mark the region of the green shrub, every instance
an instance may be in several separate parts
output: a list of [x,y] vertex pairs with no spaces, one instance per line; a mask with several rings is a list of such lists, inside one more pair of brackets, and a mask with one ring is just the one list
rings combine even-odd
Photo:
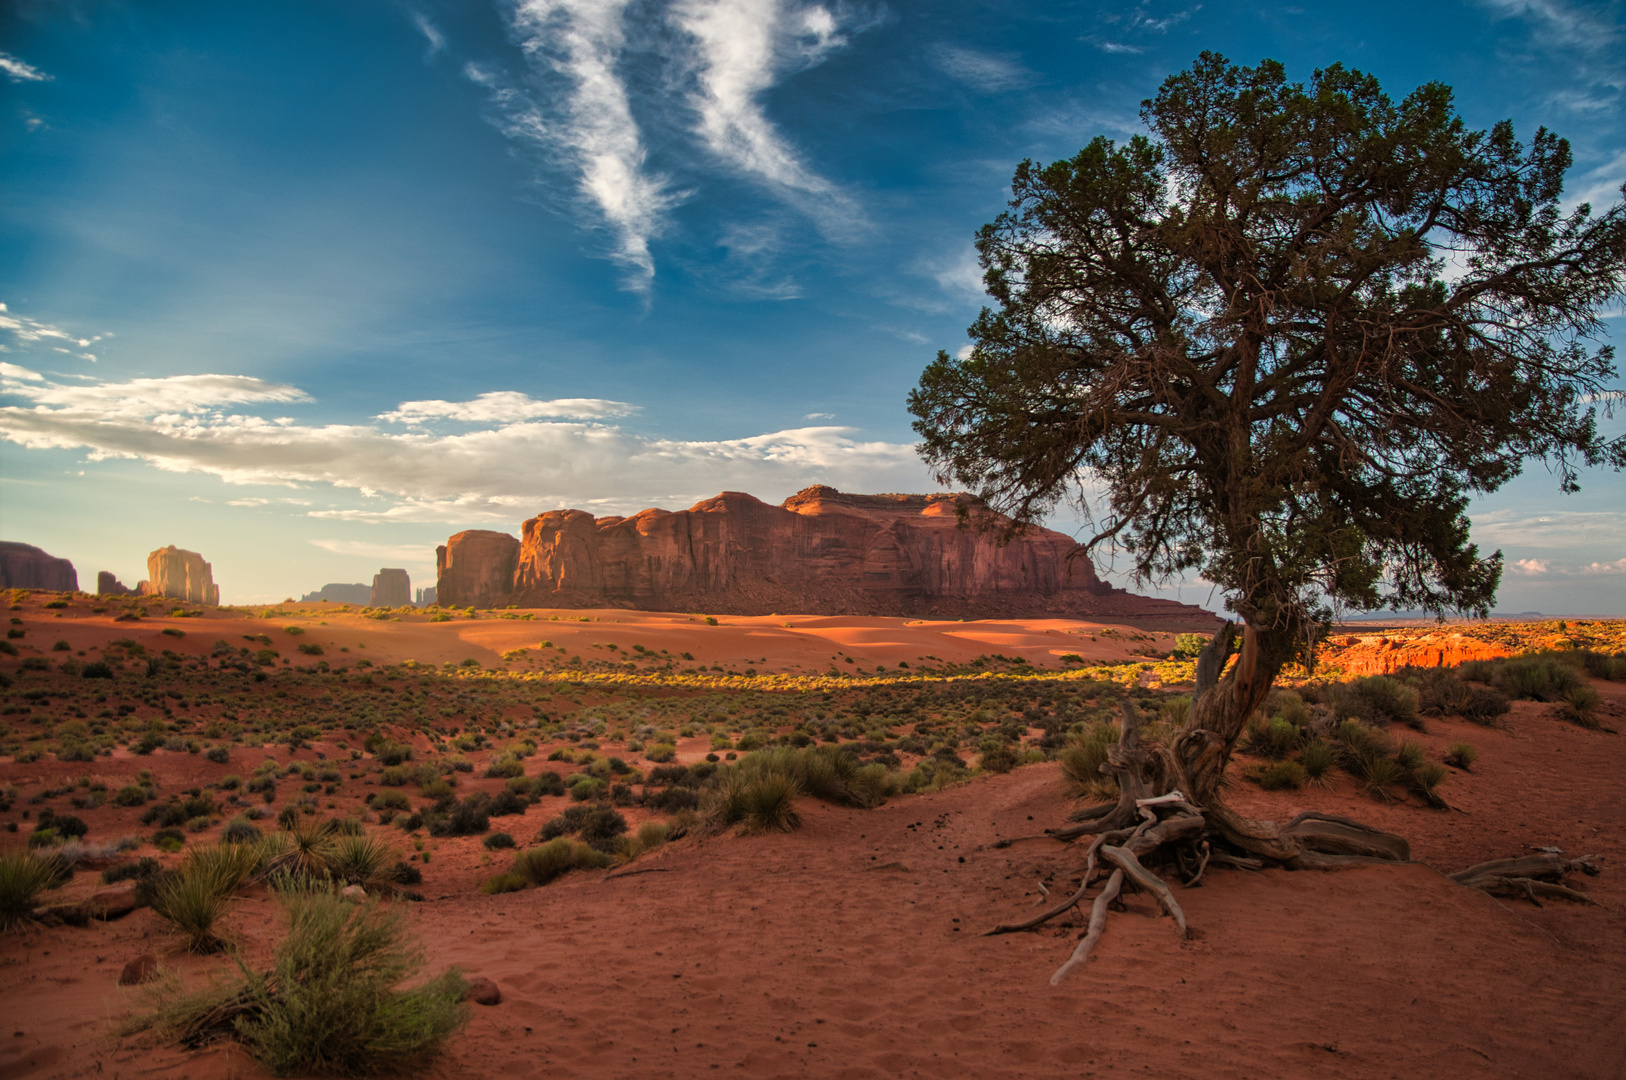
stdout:
[[1446,764],[1465,770],[1470,770],[1478,755],[1476,749],[1469,743],[1455,743],[1449,749],[1444,759]]
[[334,877],[350,884],[357,884],[369,889],[390,881],[390,869],[399,854],[382,840],[370,835],[339,835],[332,842],[326,856],[327,867]]
[[1300,762],[1309,781],[1318,784],[1324,784],[1329,781],[1331,772],[1337,762],[1337,750],[1331,743],[1316,737],[1306,744],[1300,754]]
[[510,849],[516,846],[513,836],[505,832],[491,833],[482,840],[483,846],[489,850]]
[[1251,723],[1242,748],[1248,752],[1274,760],[1286,759],[1299,746],[1301,739],[1301,729],[1285,719],[1266,719],[1260,718]]
[[1369,712],[1361,718],[1383,723],[1398,722],[1417,727],[1419,697],[1417,691],[1396,679],[1386,676],[1368,676],[1355,681],[1351,687],[1355,694],[1366,702]]
[[1297,789],[1301,787],[1307,776],[1305,768],[1296,762],[1288,760],[1279,760],[1258,766],[1251,774],[1264,790],[1276,790]]
[[1449,776],[1448,770],[1442,764],[1426,761],[1411,771],[1413,781],[1426,792],[1432,794],[1439,784]]
[[611,857],[585,843],[560,837],[521,853],[516,858],[513,871],[534,885],[545,885],[570,870],[602,868],[611,864]]
[[293,892],[282,895],[289,929],[275,951],[270,972],[250,973],[245,988],[251,1011],[236,1021],[236,1033],[268,1068],[278,1074],[329,1073],[345,1075],[410,1072],[420,1067],[467,1021],[466,983],[452,970],[410,990],[396,989],[423,968],[422,952],[407,939],[403,916],[374,902],[353,905],[325,892]]
[[122,787],[114,794],[112,801],[117,805],[123,807],[130,807],[142,805],[148,800],[149,796],[147,789],[140,784],[130,784]]
[[1117,743],[1120,733],[1117,725],[1097,722],[1089,725],[1056,754],[1062,772],[1081,792],[1103,798],[1114,798],[1117,793],[1116,783],[1101,772],[1101,768],[1107,761],[1109,747]]
[[374,793],[368,797],[368,803],[374,810],[407,811],[412,810],[412,804],[408,796],[403,792],[396,790],[388,790]]
[[211,762],[218,764],[225,764],[229,762],[230,758],[230,752],[228,747],[222,746],[213,746],[204,752],[204,757]]
[[[224,914],[237,883],[222,867],[210,865],[200,869],[165,872],[156,878],[150,901],[152,909],[184,936],[187,950],[196,953],[216,952],[225,942],[215,931],[215,925]],[[233,845],[220,850],[239,851],[244,847]]]
[[979,767],[987,771],[1000,774],[1009,772],[1021,762],[1016,749],[1010,744],[991,739],[983,747],[979,760]]
[[1511,707],[1507,695],[1495,688],[1487,686],[1473,688],[1459,707],[1458,714],[1464,719],[1475,723],[1490,724],[1510,711]]
[[1560,702],[1559,715],[1565,719],[1587,728],[1596,729],[1602,727],[1598,717],[1598,712],[1602,699],[1598,691],[1584,682],[1579,682],[1559,692],[1558,697]]
[[[676,754],[676,749],[674,745],[669,743],[657,743],[647,748],[644,752],[645,758],[652,762],[662,763],[674,761]],[[745,745],[742,740],[741,746]]]
[[501,756],[492,758],[485,772],[486,777],[501,778],[519,777],[524,775],[524,765],[522,759],[510,754],[506,754]]
[[639,826],[636,836],[637,843],[640,850],[647,851],[660,847],[667,841],[670,829],[665,823],[653,821],[646,821]]
[[53,854],[42,856],[30,851],[0,853],[0,931],[8,930],[29,921],[41,893],[67,883],[72,877],[71,865],[59,855]]
[[521,891],[527,887],[529,883],[525,877],[511,871],[498,874],[481,883],[480,890],[483,894],[491,895]]
[[1404,769],[1411,771],[1416,770],[1427,760],[1424,749],[1421,745],[1413,742],[1404,742],[1395,755],[1396,762]]

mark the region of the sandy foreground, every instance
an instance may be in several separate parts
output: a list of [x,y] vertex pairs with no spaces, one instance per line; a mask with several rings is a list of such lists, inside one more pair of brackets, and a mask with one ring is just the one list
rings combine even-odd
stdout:
[[[1184,942],[1147,897],[1130,896],[1087,966],[1054,989],[1047,982],[1082,930],[1079,915],[1036,932],[983,938],[986,927],[1033,912],[1041,882],[1068,888],[1083,852],[1046,839],[993,848],[992,843],[1060,823],[1072,805],[1054,764],[1035,764],[866,812],[802,800],[803,829],[787,836],[684,838],[615,873],[577,873],[545,888],[485,897],[476,884],[507,864],[472,838],[434,841],[420,903],[407,908],[434,968],[450,964],[497,981],[505,1000],[482,1008],[427,1076],[444,1077],[1080,1077],[1623,1077],[1626,1064],[1626,739],[1557,722],[1547,706],[1517,702],[1504,730],[1434,719],[1417,739],[1436,758],[1449,743],[1471,740],[1481,758],[1442,789],[1460,813],[1376,802],[1343,778],[1330,789],[1272,793],[1238,782],[1231,801],[1246,813],[1279,820],[1308,807],[1351,816],[1409,837],[1417,864],[1326,873],[1212,871],[1200,887],[1176,891],[1196,934]],[[715,628],[676,614],[573,612],[600,622],[486,619],[438,624],[310,617],[303,640],[324,642],[327,660],[501,663],[502,653],[550,639],[576,653],[608,641],[692,654],[698,663],[786,672],[825,670],[848,654],[864,665],[962,661],[995,651],[1055,667],[1061,653],[1116,660],[1140,644],[1077,622],[912,624],[888,619],[728,618]],[[267,1074],[239,1048],[186,1052],[113,1036],[112,1025],[140,1003],[142,990],[115,985],[124,962],[149,950],[193,981],[231,973],[228,957],[186,957],[148,909],[109,923],[25,930],[0,937],[0,1077],[259,1077]],[[1438,873],[1548,845],[1601,857],[1602,876],[1577,880],[1600,906],[1498,900],[1460,888]],[[27,638],[62,637],[76,650],[174,625],[188,632],[175,649],[205,648],[217,636],[276,630],[225,616],[118,624],[85,614]],[[275,903],[260,889],[237,899],[227,926],[250,958],[263,958],[275,936]],[[172,789],[244,770],[165,751],[91,770],[151,769]],[[28,766],[0,761],[0,781],[56,783],[88,767],[43,759]],[[1598,681],[1609,728],[1626,728],[1626,685]],[[522,820],[527,835],[556,810],[538,807]],[[679,745],[680,762],[706,753],[698,738]],[[140,827],[110,819],[107,834]]]

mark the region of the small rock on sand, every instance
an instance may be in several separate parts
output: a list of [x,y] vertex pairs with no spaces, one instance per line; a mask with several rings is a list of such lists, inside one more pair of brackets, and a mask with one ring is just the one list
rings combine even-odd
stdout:
[[354,884],[347,886],[341,890],[340,895],[343,899],[354,901],[361,901],[366,899],[367,895],[362,886]]
[[481,1005],[493,1006],[499,1003],[502,999],[500,990],[494,981],[485,977],[477,977],[467,980],[468,987],[466,999]]
[[147,982],[156,976],[158,968],[158,961],[155,954],[147,953],[134,958],[123,967],[118,979],[118,984],[122,986],[138,985]]

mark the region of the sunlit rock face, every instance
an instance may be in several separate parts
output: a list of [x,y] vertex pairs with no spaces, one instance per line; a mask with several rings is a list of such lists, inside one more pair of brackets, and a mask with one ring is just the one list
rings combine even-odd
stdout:
[[151,552],[148,557],[148,579],[139,586],[142,594],[162,596],[198,604],[219,605],[219,590],[212,577],[212,567],[199,554],[170,545]]
[[78,589],[76,570],[70,560],[52,556],[38,547],[18,542],[0,542],[0,587],[72,592]]
[[854,495],[815,485],[774,506],[743,493],[725,492],[679,513],[650,509],[631,517],[597,517],[579,510],[549,511],[523,523],[521,539],[484,529],[459,533],[439,550],[439,601],[447,606],[620,607],[745,615],[778,613],[961,617],[1166,615],[1203,618],[1200,608],[1130,594],[1103,584],[1072,538],[1052,530],[1029,528],[1001,545],[999,528],[962,527],[959,509],[977,506],[964,495]]

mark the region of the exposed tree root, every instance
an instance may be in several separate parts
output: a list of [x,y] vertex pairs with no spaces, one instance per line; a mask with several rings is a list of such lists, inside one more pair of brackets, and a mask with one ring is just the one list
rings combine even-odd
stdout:
[[1581,872],[1593,877],[1599,873],[1595,854],[1569,860],[1556,852],[1544,852],[1514,858],[1488,861],[1451,875],[1451,879],[1465,886],[1495,895],[1525,898],[1540,906],[1538,897],[1559,898],[1591,904],[1595,903],[1587,894],[1565,887],[1561,882],[1568,873]]
[[1072,970],[1086,962],[1095,945],[1099,940],[1104,930],[1108,905],[1118,897],[1125,876],[1120,868],[1111,875],[1101,893],[1094,902],[1087,930],[1069,960],[1060,967],[1051,977],[1050,984],[1055,987]]

